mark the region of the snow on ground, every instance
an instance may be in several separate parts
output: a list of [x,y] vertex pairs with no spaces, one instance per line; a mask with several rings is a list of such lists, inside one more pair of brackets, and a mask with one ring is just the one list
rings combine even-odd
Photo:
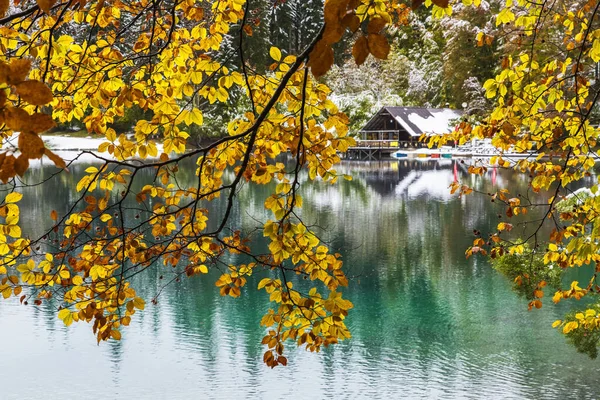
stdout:
[[90,137],[84,138],[60,136],[50,136],[42,135],[41,137],[46,145],[46,147],[52,150],[66,150],[71,151],[88,150],[97,151],[99,145],[107,140],[104,138],[94,138]]
[[[106,159],[115,159],[111,154],[98,152],[98,148],[100,144],[107,141],[106,138],[101,138],[85,137],[87,138],[49,135],[40,135],[46,147],[62,158],[68,163],[74,160],[77,162],[87,162],[100,161],[99,157]],[[2,148],[9,151],[17,151],[18,134],[16,134],[2,142]],[[45,157],[40,160],[30,159],[30,167],[38,167],[52,162]],[[158,155],[163,152],[163,148],[162,144],[157,144]],[[97,158],[94,154],[98,154]],[[151,159],[154,157],[147,157]]]

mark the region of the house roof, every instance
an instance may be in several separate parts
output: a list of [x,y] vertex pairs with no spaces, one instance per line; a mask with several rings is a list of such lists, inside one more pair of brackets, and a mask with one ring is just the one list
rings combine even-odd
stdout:
[[375,114],[360,131],[380,131],[384,125],[385,118],[393,118],[412,136],[420,136],[424,133],[431,134],[438,134],[451,132],[450,121],[458,118],[462,115],[462,111],[445,108],[440,109],[412,107],[384,107]]

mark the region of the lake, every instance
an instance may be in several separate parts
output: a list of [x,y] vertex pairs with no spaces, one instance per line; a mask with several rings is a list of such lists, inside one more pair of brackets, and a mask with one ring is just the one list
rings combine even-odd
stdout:
[[[577,353],[551,325],[575,303],[552,306],[548,298],[541,310],[527,311],[527,301],[512,292],[508,280],[491,269],[485,258],[465,258],[464,251],[473,239],[473,228],[486,232],[494,228],[502,211],[484,195],[451,196],[447,186],[458,177],[485,193],[509,183],[525,193],[528,179],[509,170],[490,171],[483,177],[469,176],[463,163],[450,161],[345,162],[338,170],[353,175],[354,179],[333,185],[303,183],[304,208],[301,215],[306,223],[315,224],[334,250],[343,254],[351,284],[343,292],[355,304],[347,320],[353,339],[314,354],[287,344],[288,366],[271,370],[262,363],[264,329],[258,322],[269,306],[267,294],[252,289],[264,274],[253,278],[239,299],[221,298],[214,283],[218,274],[188,279],[167,288],[156,305],[148,304],[145,310],[135,314],[121,341],[97,344],[90,326],[82,322],[66,328],[50,307],[19,306],[17,299],[0,302],[0,337],[3,365],[0,372],[1,399],[107,398],[170,399],[207,398],[269,399],[474,398],[596,398],[600,385],[595,373],[599,363]],[[30,187],[21,203],[23,230],[35,236],[51,225],[50,210],[64,212],[75,193],[75,184],[83,172],[84,164],[71,167],[71,173],[54,177],[44,186]],[[262,205],[268,188],[247,185],[240,194],[233,221],[248,230],[257,224],[255,219],[268,216]],[[163,266],[149,270],[134,283],[141,294],[149,299],[160,289]],[[26,177],[30,183],[47,179],[55,169],[44,166],[31,169]]]

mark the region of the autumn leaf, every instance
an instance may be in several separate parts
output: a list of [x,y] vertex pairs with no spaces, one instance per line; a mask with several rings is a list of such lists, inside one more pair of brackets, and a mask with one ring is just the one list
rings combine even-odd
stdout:
[[323,11],[325,23],[338,24],[345,14],[348,6],[349,0],[327,0],[324,5]]
[[40,9],[45,13],[49,15],[52,7],[56,2],[56,0],[36,0],[37,3]]
[[344,16],[344,17],[341,21],[341,25],[346,28],[348,28],[351,32],[355,32],[359,29],[360,25],[360,20],[359,18],[356,14],[352,13]]
[[11,192],[5,197],[4,202],[7,203],[16,203],[22,199],[23,198],[23,194],[16,192]]
[[308,64],[315,78],[319,78],[329,71],[334,61],[334,55],[333,50],[330,45],[322,40],[317,43],[315,47],[310,54]]
[[368,25],[367,28],[367,32],[370,34],[374,34],[378,33],[385,27],[386,23],[386,22],[383,18],[379,17],[375,17],[370,20]]
[[0,0],[0,18],[4,16],[10,5],[9,0]]
[[51,102],[53,98],[51,90],[43,83],[39,81],[35,80],[29,80],[16,84],[16,92],[20,95],[22,99],[33,105],[44,105]]
[[23,154],[22,154],[16,159],[14,168],[17,174],[22,177],[28,168],[29,166],[29,161],[28,157]]
[[412,4],[411,6],[413,10],[415,10],[417,9],[423,4],[424,0],[412,0]]
[[59,156],[54,153],[50,150],[46,148],[44,152],[44,153],[56,166],[57,167],[62,169],[66,169],[67,166],[64,160]]
[[3,161],[0,167],[0,179],[3,183],[7,183],[9,179],[13,178],[16,174],[15,167],[16,158],[12,154],[3,156]]
[[9,65],[3,64],[6,65],[0,68],[0,77],[2,77],[5,73],[8,74],[5,79],[0,78],[0,80],[14,85],[23,82],[27,77],[30,71],[31,67],[31,60],[23,58],[12,59]]
[[21,132],[19,136],[18,143],[18,147],[22,154],[31,159],[32,158],[36,159],[40,158],[44,155],[45,149],[44,144],[42,140],[37,134],[29,132]]
[[269,51],[271,58],[278,62],[281,61],[282,55],[280,49],[276,47],[272,46]]
[[336,23],[326,23],[324,32],[323,36],[323,40],[330,44],[336,43],[342,38],[344,31],[344,27],[338,22]]
[[9,107],[4,109],[4,122],[12,131],[19,132],[28,128],[29,122],[29,114],[24,110],[20,108]]
[[362,65],[365,61],[369,54],[369,50],[367,38],[364,36],[360,36],[357,40],[354,45],[352,50],[352,54],[354,58],[356,63],[358,66]]
[[390,50],[390,46],[386,38],[379,34],[369,34],[367,38],[368,42],[368,47],[371,54],[375,57],[382,60],[386,60],[388,56]]
[[41,133],[50,129],[55,126],[55,123],[50,115],[41,113],[34,113],[27,118],[28,122],[28,129],[32,132],[37,133]]
[[438,6],[439,7],[443,8],[447,8],[449,5],[449,0],[432,0],[432,3]]

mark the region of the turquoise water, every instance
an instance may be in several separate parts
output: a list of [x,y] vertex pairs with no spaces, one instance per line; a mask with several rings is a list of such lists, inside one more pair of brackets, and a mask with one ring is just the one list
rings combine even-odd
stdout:
[[[80,323],[65,328],[52,309],[21,306],[14,300],[0,302],[0,338],[3,366],[0,370],[1,399],[65,398],[120,398],[161,399],[214,398],[368,399],[378,398],[595,398],[600,386],[595,375],[599,363],[577,353],[550,325],[573,304],[527,311],[527,302],[510,291],[510,283],[491,269],[483,258],[465,259],[464,250],[473,239],[473,228],[485,232],[497,224],[499,209],[485,196],[458,198],[449,194],[447,187],[456,176],[486,193],[509,183],[526,193],[526,178],[504,170],[481,177],[468,177],[462,164],[446,161],[348,162],[339,169],[355,178],[333,186],[305,183],[301,186],[304,199],[303,220],[315,226],[335,250],[343,254],[351,283],[344,293],[355,305],[347,320],[354,338],[317,354],[287,346],[289,366],[272,370],[263,365],[261,339],[266,330],[258,322],[269,305],[265,293],[246,289],[240,299],[222,298],[214,286],[215,276],[193,278],[167,288],[155,306],[149,304],[143,312],[136,314],[122,341],[97,344],[89,326]],[[50,224],[50,210],[65,211],[83,166],[74,166],[69,175],[61,174],[43,186],[31,187],[22,203],[23,226],[33,237]],[[262,204],[267,188],[248,186],[241,192],[233,221],[248,230],[256,225],[255,219],[267,216]],[[157,293],[162,283],[163,267],[155,267],[136,281],[137,288],[148,298]],[[52,167],[29,170],[27,180],[32,183],[51,176]]]

